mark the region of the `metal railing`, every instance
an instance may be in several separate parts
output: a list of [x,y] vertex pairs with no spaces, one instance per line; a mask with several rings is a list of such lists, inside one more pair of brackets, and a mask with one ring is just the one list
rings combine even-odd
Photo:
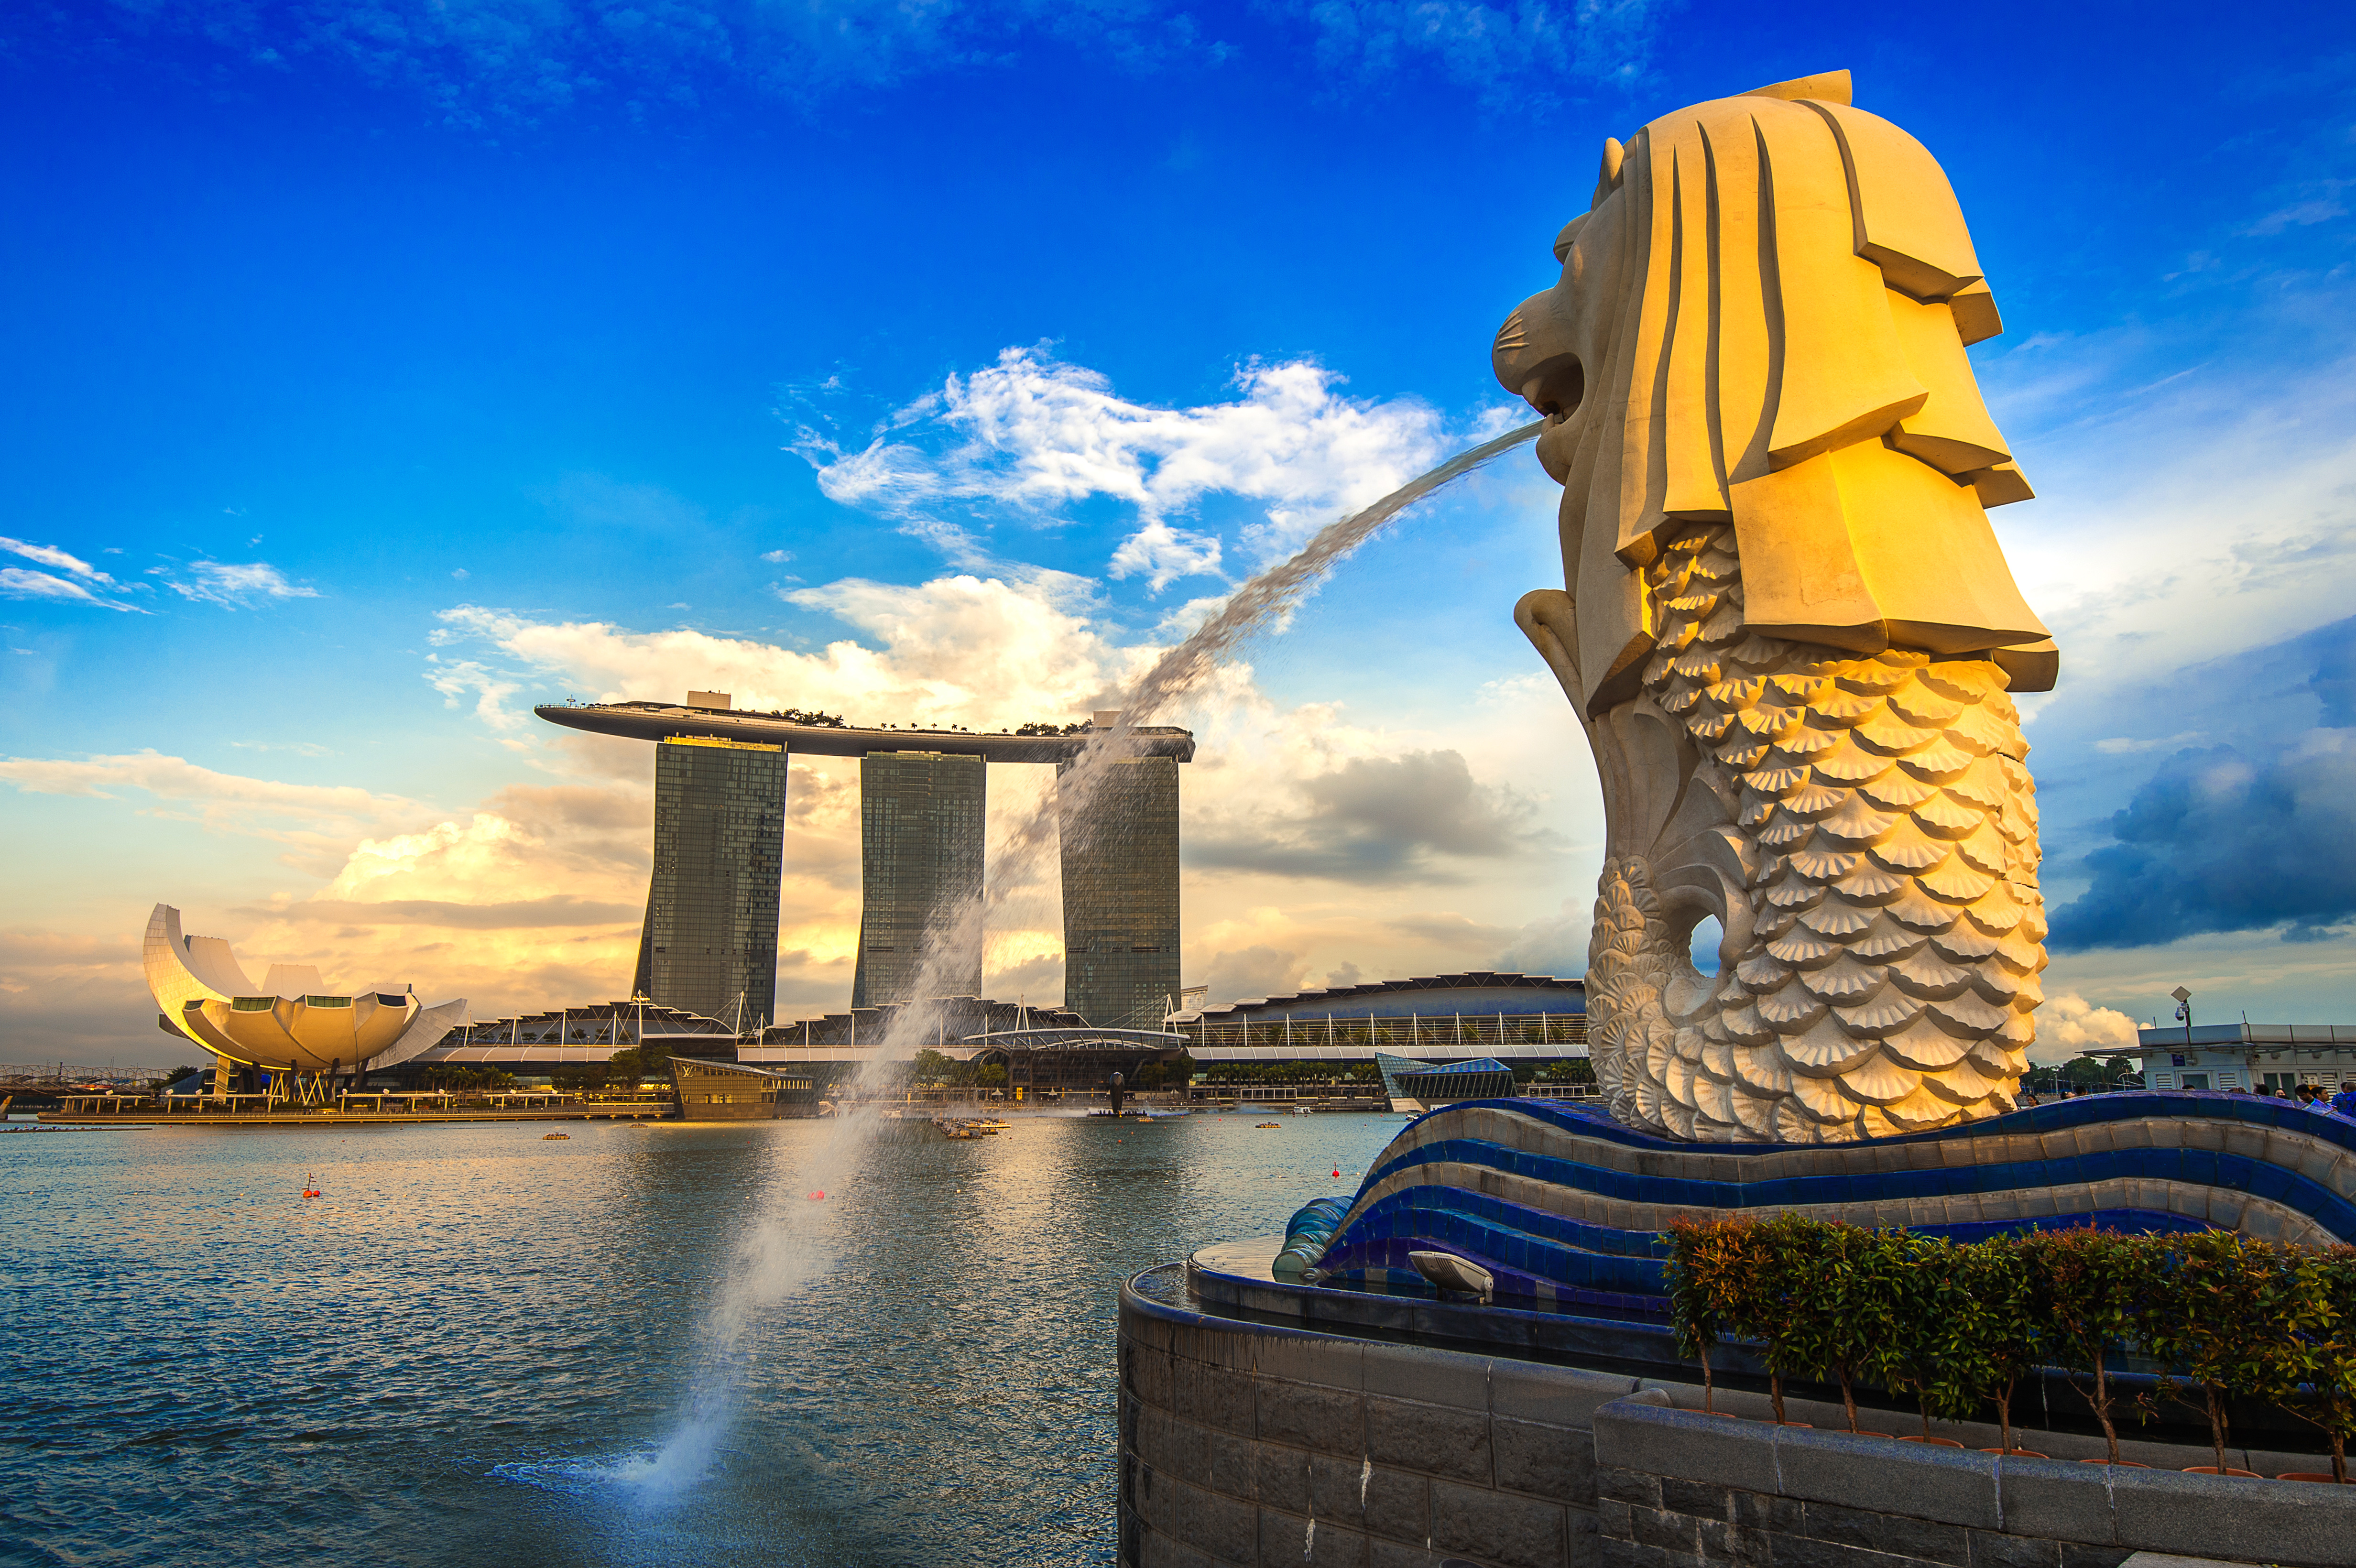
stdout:
[[1173,1022],[1168,1028],[1187,1034],[1194,1046],[1205,1048],[1365,1048],[1371,1050],[1406,1050],[1505,1045],[1585,1045],[1588,1023],[1584,1014],[1410,1014],[1369,1018],[1301,1017],[1227,1022],[1201,1019]]
[[58,1062],[35,1064],[0,1064],[0,1089],[68,1089],[86,1083],[144,1087],[163,1075],[161,1069],[102,1067]]

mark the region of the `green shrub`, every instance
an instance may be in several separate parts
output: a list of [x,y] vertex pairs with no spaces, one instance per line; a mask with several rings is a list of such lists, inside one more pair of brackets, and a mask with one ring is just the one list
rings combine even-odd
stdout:
[[2258,1390],[2286,1365],[2297,1367],[2313,1307],[2311,1291],[2302,1289],[2296,1252],[2228,1232],[2211,1232],[2176,1238],[2158,1265],[2158,1285],[2147,1295],[2136,1337],[2147,1353],[2170,1369],[2166,1384],[2192,1388],[2211,1428],[2218,1472],[2226,1469],[2229,1402],[2234,1390]]
[[1976,1414],[1987,1397],[1980,1374],[1958,1342],[1956,1324],[1971,1316],[1971,1305],[1955,1264],[1959,1249],[1947,1240],[1893,1230],[1878,1232],[1883,1263],[1875,1278],[1890,1301],[1888,1335],[1874,1360],[1882,1381],[1893,1392],[1910,1392],[1916,1398],[1924,1437],[1933,1418],[1962,1420]]
[[2104,1432],[2110,1463],[2118,1463],[2115,1410],[2108,1374],[2115,1356],[2152,1318],[2156,1305],[2148,1299],[2164,1275],[2162,1253],[2147,1238],[2126,1236],[2089,1227],[2035,1233],[2022,1240],[2031,1267],[2044,1281],[2054,1346],[2064,1368],[2090,1372],[2091,1383],[2075,1385],[2089,1403]]
[[1667,1232],[1669,1298],[1679,1351],[1702,1362],[1706,1409],[1714,1405],[1713,1348],[1730,1340],[1748,1341],[1767,1367],[1776,1420],[1785,1420],[1783,1379],[1800,1374],[1837,1384],[1851,1431],[1858,1430],[1857,1386],[1860,1381],[1915,1399],[1927,1436],[1932,1419],[1966,1420],[1993,1401],[2004,1448],[2013,1448],[2012,1400],[2022,1378],[2049,1364],[2071,1373],[2104,1431],[2111,1462],[2118,1462],[2116,1367],[2130,1350],[2159,1363],[2165,1386],[2205,1414],[2220,1469],[2224,1468],[2233,1398],[2268,1398],[2317,1425],[2331,1441],[2334,1474],[2345,1479],[2347,1440],[2356,1433],[2356,1248],[2308,1249],[2219,1232],[2162,1236],[2126,1235],[2083,1227],[1958,1244],[1902,1231],[1875,1231],[1786,1213],[1768,1219],[1681,1220]]
[[2339,1246],[2300,1254],[2295,1287],[2303,1303],[2302,1330],[2295,1346],[2280,1348],[2277,1359],[2268,1366],[2264,1392],[2298,1417],[2320,1428],[2329,1441],[2334,1478],[2343,1484],[2349,1479],[2346,1453],[2349,1438],[2356,1434],[2356,1248]]
[[[1745,1308],[1750,1306],[1749,1285],[1761,1268],[1760,1227],[1745,1220],[1698,1221],[1682,1217],[1674,1222],[1670,1234],[1672,1254],[1667,1272],[1678,1350],[1699,1360],[1705,1375],[1705,1411],[1714,1412],[1714,1381],[1709,1351],[1724,1336],[1754,1336],[1756,1329]],[[1781,1419],[1780,1390],[1777,1409]]]
[[2006,1235],[1953,1249],[1945,1262],[1952,1288],[1938,1339],[1942,1386],[1954,1393],[1953,1408],[1976,1410],[1981,1401],[1993,1401],[1997,1408],[2001,1447],[2015,1448],[2010,1418],[2012,1398],[2021,1379],[2038,1370],[2045,1354],[2043,1326],[2049,1317],[2041,1277],[2032,1270],[2019,1237]]

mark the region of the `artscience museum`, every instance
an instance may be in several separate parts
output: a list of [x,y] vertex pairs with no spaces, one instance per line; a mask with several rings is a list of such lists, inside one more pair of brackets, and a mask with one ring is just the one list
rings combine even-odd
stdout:
[[313,965],[273,965],[258,986],[248,976],[225,939],[182,934],[180,911],[160,902],[151,915],[144,943],[145,976],[159,1009],[158,1026],[203,1048],[227,1070],[215,1083],[241,1080],[246,1093],[262,1090],[262,1076],[347,1076],[399,1065],[436,1044],[454,1028],[469,1022],[468,1002],[462,998],[426,1008],[406,985],[382,981],[348,992],[331,987]]

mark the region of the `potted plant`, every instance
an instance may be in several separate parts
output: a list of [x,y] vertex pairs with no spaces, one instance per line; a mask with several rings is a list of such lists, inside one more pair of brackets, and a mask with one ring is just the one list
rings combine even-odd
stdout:
[[2292,1472],[2277,1478],[2349,1482],[2346,1445],[2356,1430],[2356,1249],[2342,1245],[2301,1255],[2295,1287],[2305,1300],[2296,1350],[2286,1349],[2270,1370],[2267,1391],[2293,1414],[2320,1428],[2329,1440],[2332,1463],[2328,1477],[2319,1473]]
[[1922,1434],[1902,1440],[1962,1447],[1962,1444],[1932,1435],[1932,1419],[1967,1420],[1984,1398],[1981,1370],[1976,1346],[1979,1311],[1958,1262],[1970,1250],[1945,1240],[1894,1231],[1884,1232],[1884,1243],[1894,1254],[1901,1296],[1891,1335],[1883,1350],[1884,1381],[1892,1392],[1912,1392],[1918,1402]]
[[1704,1373],[1705,1413],[1714,1414],[1714,1372],[1709,1350],[1747,1317],[1748,1297],[1757,1287],[1759,1266],[1756,1221],[1736,1219],[1700,1221],[1680,1216],[1665,1235],[1672,1255],[1667,1272],[1674,1327],[1679,1352],[1697,1359]]
[[1922,1339],[1913,1316],[1919,1295],[1936,1283],[1920,1264],[1926,1240],[1899,1229],[1877,1230],[1837,1222],[1826,1226],[1823,1247],[1827,1266],[1816,1278],[1830,1297],[1827,1317],[1832,1328],[1824,1345],[1826,1366],[1839,1386],[1850,1432],[1859,1432],[1854,1384],[1861,1379],[1894,1391],[1906,1385]]
[[2032,1234],[2021,1243],[2053,1326],[2052,1345],[2065,1361],[2091,1372],[2092,1385],[2074,1385],[2088,1401],[2105,1436],[2110,1465],[2121,1464],[2108,1371],[2111,1357],[2141,1321],[2156,1249],[2147,1238],[2127,1237],[2086,1226]]
[[1832,1331],[1824,1316],[1829,1303],[1815,1284],[1823,1267],[1821,1236],[1826,1226],[1788,1211],[1756,1226],[1751,1242],[1754,1250],[1751,1288],[1743,1294],[1738,1327],[1758,1341],[1770,1373],[1770,1392],[1775,1423],[1788,1425],[1783,1391],[1783,1377],[1793,1372],[1816,1372],[1827,1363],[1823,1349]]
[[2051,1316],[2019,1236],[2001,1235],[1954,1250],[1947,1265],[1954,1289],[1954,1309],[1942,1328],[1949,1340],[1948,1365],[1958,1392],[1968,1389],[1972,1411],[1985,1399],[1996,1403],[1999,1418],[2000,1454],[2040,1457],[2045,1456],[2016,1446],[2010,1419],[2013,1398],[2021,1380],[2037,1372],[2048,1355],[2040,1328]]
[[2255,1477],[2255,1472],[2233,1468],[2227,1464],[2230,1401],[2235,1390],[2256,1391],[2297,1339],[2302,1305],[2290,1259],[2270,1244],[2225,1231],[2210,1231],[2175,1238],[2158,1257],[2140,1310],[2137,1339],[2163,1369],[2163,1388],[2196,1390],[2211,1435],[2216,1464],[2190,1470]]

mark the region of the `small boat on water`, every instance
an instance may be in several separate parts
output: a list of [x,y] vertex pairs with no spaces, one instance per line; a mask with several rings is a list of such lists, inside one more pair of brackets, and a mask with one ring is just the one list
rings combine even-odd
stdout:
[[569,1141],[570,1135],[559,1132],[543,1135],[543,1141]]
[[1255,1130],[1274,1129],[1280,1129],[1281,1124],[1274,1122],[1264,1122],[1256,1125]]

